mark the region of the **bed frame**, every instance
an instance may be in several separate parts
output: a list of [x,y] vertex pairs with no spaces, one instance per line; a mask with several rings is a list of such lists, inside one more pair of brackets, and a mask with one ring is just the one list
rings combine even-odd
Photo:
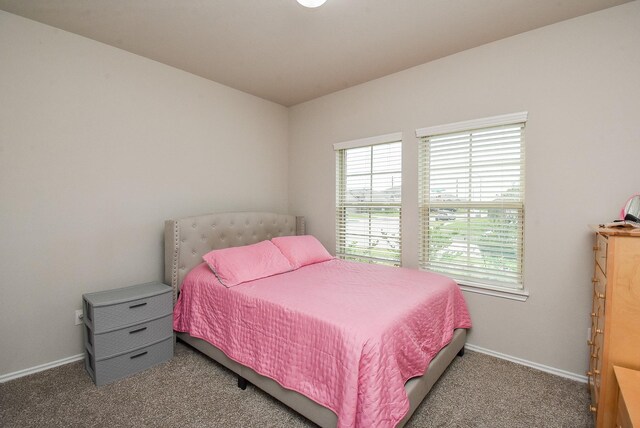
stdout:
[[[166,221],[164,234],[165,250],[165,283],[172,285],[175,302],[185,275],[193,268],[202,262],[202,256],[211,250],[251,244],[278,236],[301,235],[305,233],[304,217],[261,212],[230,212],[232,213],[209,214],[182,218]],[[192,337],[185,333],[176,333],[177,338],[195,348],[229,369],[238,375],[238,386],[244,389],[248,381],[320,426],[325,428],[337,426],[337,417],[334,412],[318,404],[300,393],[284,388],[272,379],[262,376],[251,369],[228,358],[221,350],[201,339]],[[437,354],[430,364],[426,374],[409,380],[405,385],[410,402],[410,408],[406,416],[396,427],[403,427],[437,380],[457,355],[463,355],[466,336],[466,329],[456,329],[451,342]]]

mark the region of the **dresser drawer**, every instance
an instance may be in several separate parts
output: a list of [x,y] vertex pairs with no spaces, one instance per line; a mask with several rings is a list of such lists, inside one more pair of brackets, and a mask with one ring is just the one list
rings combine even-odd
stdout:
[[606,293],[606,289],[607,279],[602,270],[596,265],[594,276],[592,279],[594,291],[601,299]]
[[592,347],[590,356],[589,361],[589,370],[587,373],[588,386],[590,391],[591,403],[593,407],[597,407],[596,391],[595,390],[596,386],[595,381],[595,376],[594,371],[596,368],[597,355],[596,351]]
[[105,333],[120,328],[136,324],[162,315],[166,315],[172,313],[172,293],[168,292],[162,294],[111,305],[97,306],[92,306],[90,302],[85,301],[85,311],[88,315],[86,321],[95,334]]
[[605,327],[604,316],[599,316],[596,321],[596,328],[593,335],[594,346],[599,350],[598,355],[601,356],[604,343],[604,329]]
[[101,334],[94,334],[89,326],[85,324],[85,345],[88,350],[99,359],[105,358],[125,352],[132,349],[136,349],[173,336],[172,325],[173,315],[168,315],[161,318],[153,320]]
[[591,400],[593,405],[597,407],[600,393],[602,374],[601,372],[602,368],[602,348],[593,345],[590,350],[590,362],[589,366],[588,379],[589,388],[591,393]]
[[94,381],[97,387],[146,369],[160,363],[167,361],[173,357],[173,339],[172,337],[165,340],[116,356],[97,361],[94,355],[87,349],[85,355],[85,366],[87,371]]
[[596,234],[596,246],[594,247],[595,253],[595,260],[597,264],[601,268],[603,273],[606,275],[607,273],[606,267],[607,263],[608,239],[604,236],[600,234]]

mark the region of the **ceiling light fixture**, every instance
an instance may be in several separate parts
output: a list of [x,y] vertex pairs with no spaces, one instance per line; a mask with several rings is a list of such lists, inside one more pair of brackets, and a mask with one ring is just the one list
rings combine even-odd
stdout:
[[298,3],[308,8],[315,8],[320,6],[326,2],[326,0],[297,0]]

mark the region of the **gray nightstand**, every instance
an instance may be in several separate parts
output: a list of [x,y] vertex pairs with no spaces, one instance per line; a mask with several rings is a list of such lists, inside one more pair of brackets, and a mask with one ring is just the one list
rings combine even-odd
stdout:
[[117,289],[92,293],[83,294],[85,358],[85,368],[98,387],[143,370],[172,358],[174,346],[172,324],[173,296],[171,287],[158,282],[153,282]]

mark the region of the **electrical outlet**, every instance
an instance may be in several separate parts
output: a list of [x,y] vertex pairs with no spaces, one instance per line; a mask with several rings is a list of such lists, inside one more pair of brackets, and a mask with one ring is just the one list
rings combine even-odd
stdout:
[[591,335],[591,330],[592,332],[591,328],[588,328],[587,339],[589,341],[590,341],[592,336]]
[[75,310],[75,325],[79,325],[82,324],[83,312],[82,310]]

